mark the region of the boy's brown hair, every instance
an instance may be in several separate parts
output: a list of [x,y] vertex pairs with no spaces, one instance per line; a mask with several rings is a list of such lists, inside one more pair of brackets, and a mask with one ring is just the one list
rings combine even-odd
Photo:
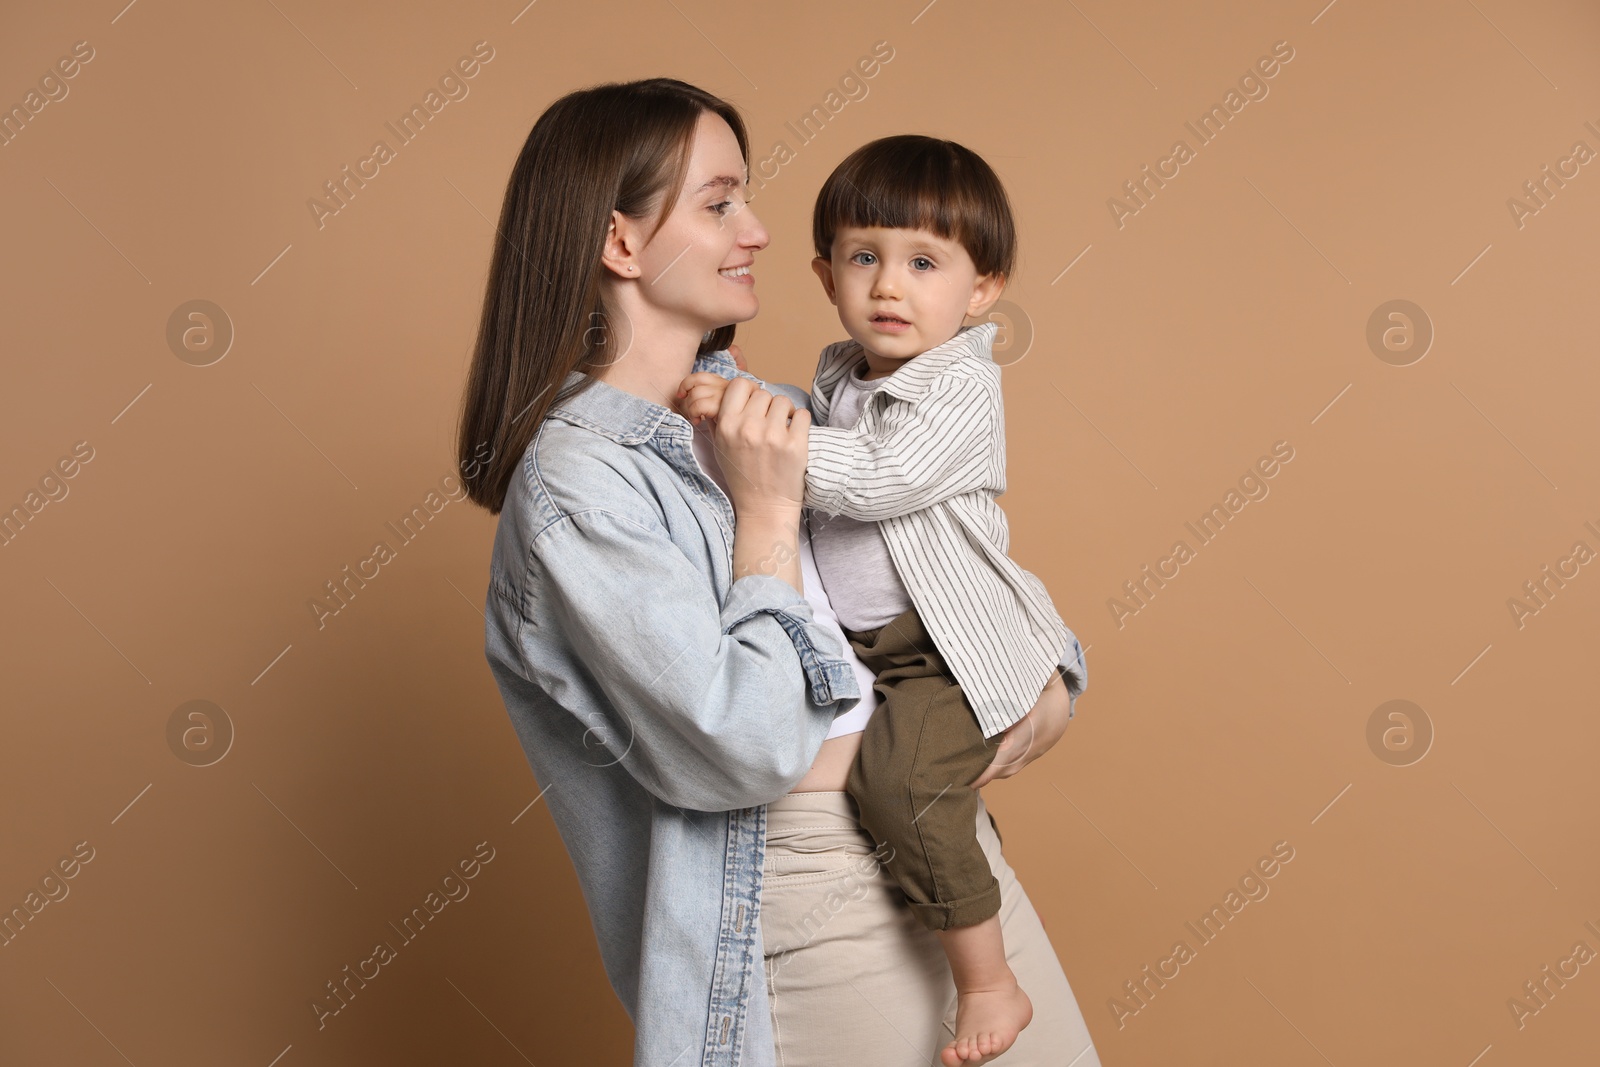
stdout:
[[813,213],[813,237],[817,255],[830,260],[835,235],[841,227],[880,227],[900,229],[923,229],[959,243],[972,259],[979,274],[1012,274],[1016,242],[1015,224],[1004,187],[991,167],[978,154],[952,141],[911,134],[881,138],[860,147],[839,164],[820,189]]

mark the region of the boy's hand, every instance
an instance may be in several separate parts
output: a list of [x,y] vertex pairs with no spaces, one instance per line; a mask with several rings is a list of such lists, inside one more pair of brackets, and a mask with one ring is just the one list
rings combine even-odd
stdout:
[[709,371],[702,371],[689,374],[680,385],[674,405],[677,411],[696,426],[708,418],[715,422],[715,417],[720,409],[723,395],[731,380]]

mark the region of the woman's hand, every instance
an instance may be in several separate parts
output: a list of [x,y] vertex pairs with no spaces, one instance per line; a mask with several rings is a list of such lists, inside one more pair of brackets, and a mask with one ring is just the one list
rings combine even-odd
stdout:
[[[785,396],[772,394],[748,378],[739,377],[711,386],[722,391],[715,417],[714,443],[736,514],[742,516],[748,512],[783,512],[797,523],[804,494],[804,476],[808,455],[810,411],[797,407]],[[684,384],[692,389],[707,371],[687,377]]]
[[997,778],[1011,777],[1051,748],[1061,737],[1069,724],[1070,700],[1059,671],[1053,670],[1049,682],[1036,703],[1024,717],[999,736],[997,750],[993,761],[971,785],[974,790]]

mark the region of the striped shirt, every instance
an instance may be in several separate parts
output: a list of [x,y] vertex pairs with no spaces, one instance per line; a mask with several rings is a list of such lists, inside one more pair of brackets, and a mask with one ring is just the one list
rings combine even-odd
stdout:
[[805,484],[805,505],[821,513],[879,522],[893,562],[923,623],[972,707],[986,738],[994,736],[1020,720],[1032,707],[1059,662],[1073,702],[1086,685],[1086,664],[1075,636],[1059,617],[1042,582],[1008,557],[1008,523],[995,498],[1005,491],[1005,448],[1000,368],[993,360],[994,323],[981,323],[905,362],[867,397],[854,428],[827,426],[830,400],[842,378],[867,360],[854,339],[836,343],[823,350],[811,390],[812,421]]

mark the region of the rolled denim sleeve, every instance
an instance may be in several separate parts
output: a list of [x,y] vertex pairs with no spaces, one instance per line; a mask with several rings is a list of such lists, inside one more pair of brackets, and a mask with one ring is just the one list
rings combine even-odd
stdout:
[[741,577],[732,585],[727,603],[723,605],[720,616],[721,632],[725,635],[761,613],[770,613],[788,635],[798,655],[809,686],[811,703],[820,706],[833,704],[845,698],[861,696],[854,673],[832,631],[817,622],[808,600],[789,583],[772,575],[755,574]]
[[[539,607],[520,637],[523,661],[544,688],[569,708],[583,703],[620,764],[653,794],[678,807],[712,811],[759,805],[787,792],[808,770],[834,716],[854,706],[861,693],[837,639],[816,621],[809,603],[791,584],[761,573],[738,578],[720,605],[708,581],[657,523],[604,510],[587,510],[563,516],[538,533],[530,559],[529,588]],[[575,663],[583,678],[562,678],[540,664]],[[600,693],[593,701],[562,700],[573,685]]]

